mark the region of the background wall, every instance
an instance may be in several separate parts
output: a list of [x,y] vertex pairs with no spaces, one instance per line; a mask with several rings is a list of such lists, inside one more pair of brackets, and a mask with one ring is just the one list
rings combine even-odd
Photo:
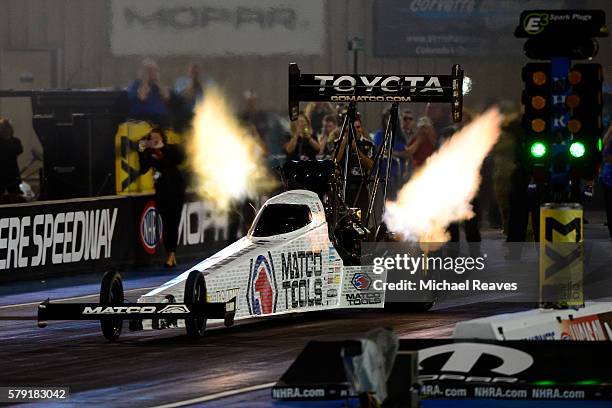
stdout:
[[[346,47],[347,40],[355,35],[364,39],[366,49],[359,57],[359,71],[370,73],[449,73],[451,64],[459,62],[473,81],[473,90],[465,104],[478,107],[491,98],[519,101],[521,89],[520,69],[526,58],[503,59],[480,57],[448,58],[376,58],[373,52],[373,0],[324,0],[326,30],[323,55],[317,56],[294,56],[290,55],[260,56],[255,55],[200,58],[196,56],[178,56],[154,57],[160,64],[163,82],[170,85],[176,77],[183,74],[189,61],[199,60],[210,75],[225,88],[231,98],[237,101],[244,90],[251,89],[258,93],[261,107],[286,112],[287,78],[287,64],[291,61],[297,62],[303,72],[352,72],[352,58]],[[125,86],[135,76],[136,68],[143,56],[115,56],[111,54],[110,40],[111,2],[102,0],[0,0],[0,50],[54,50],[53,57],[51,87],[80,88]],[[601,48],[597,61],[607,66],[606,75],[612,78],[612,39],[600,40]],[[371,130],[378,128],[380,105],[360,106],[367,120],[366,125]],[[612,0],[578,1],[585,7],[598,7],[607,9],[608,21],[612,16]],[[520,49],[524,41],[516,39],[515,48]]]

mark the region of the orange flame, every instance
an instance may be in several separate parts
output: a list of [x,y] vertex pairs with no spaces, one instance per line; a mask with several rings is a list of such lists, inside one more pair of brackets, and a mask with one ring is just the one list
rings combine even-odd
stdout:
[[197,105],[192,125],[192,132],[187,148],[191,168],[195,177],[196,190],[199,195],[210,202],[218,211],[227,211],[232,203],[248,198],[254,199],[273,188],[275,184],[265,165],[264,158],[265,152],[256,136],[240,125],[221,91],[215,87],[207,89],[204,101]]
[[501,115],[496,108],[492,108],[459,131],[434,154],[426,162],[401,189],[395,202],[387,201],[384,220],[390,230],[400,234],[407,240],[423,242],[445,242],[449,239],[446,230],[450,223],[468,219],[475,216],[470,202],[476,194],[480,184],[480,169],[483,161],[500,136]]

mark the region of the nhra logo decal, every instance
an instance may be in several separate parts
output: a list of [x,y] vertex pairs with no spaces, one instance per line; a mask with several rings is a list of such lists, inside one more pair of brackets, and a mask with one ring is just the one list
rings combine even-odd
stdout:
[[353,277],[351,281],[352,285],[358,290],[367,290],[370,288],[372,281],[370,277],[367,274],[363,273],[356,273]]
[[177,313],[175,314],[189,313],[190,311],[188,307],[184,305],[168,305],[156,313]]
[[154,254],[161,241],[163,232],[163,225],[161,217],[155,206],[154,201],[148,202],[143,211],[140,222],[139,229],[140,240],[143,247],[148,254]]
[[274,313],[276,310],[276,305],[278,296],[276,279],[274,269],[271,252],[268,252],[268,258],[263,255],[259,255],[254,262],[251,258],[249,279],[247,289],[247,302],[250,314],[255,315],[260,315]]

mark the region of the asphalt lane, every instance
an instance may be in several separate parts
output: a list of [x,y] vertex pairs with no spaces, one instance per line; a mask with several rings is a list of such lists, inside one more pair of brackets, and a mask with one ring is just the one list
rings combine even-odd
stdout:
[[[45,283],[41,285],[26,284],[23,288],[2,287],[0,293],[0,386],[68,386],[71,390],[71,399],[63,404],[40,404],[40,406],[144,407],[161,405],[276,381],[296,357],[309,340],[337,340],[360,337],[374,327],[390,327],[402,338],[437,338],[450,337],[457,322],[474,318],[516,311],[526,308],[512,303],[480,303],[453,305],[428,312],[391,312],[364,310],[317,312],[242,322],[230,328],[215,327],[207,331],[205,338],[198,341],[187,339],[181,329],[152,332],[125,333],[118,343],[109,344],[101,335],[98,322],[50,322],[46,329],[37,328],[35,320],[14,321],[6,320],[9,316],[35,316],[37,303],[52,294],[52,298],[77,296],[81,302],[96,301],[98,284],[91,279],[81,284],[71,278],[71,285]],[[126,280],[127,298],[134,299],[147,291],[146,287],[155,286],[175,276],[177,272],[158,271],[159,273],[129,276]]]
[[[37,328],[35,321],[0,321],[0,386],[70,386],[72,399],[65,406],[107,406],[111,407],[154,406],[274,381],[284,372],[309,340],[337,340],[362,336],[370,329],[376,327],[391,327],[401,338],[420,337],[449,337],[457,321],[516,310],[515,304],[490,304],[485,307],[475,304],[424,313],[395,313],[359,310],[349,311],[317,312],[242,323],[230,328],[211,328],[203,339],[195,341],[186,338],[181,328],[154,332],[125,333],[119,342],[110,344],[101,336],[98,322],[50,322],[46,329]],[[0,316],[17,315],[35,315],[35,305],[0,308]],[[136,297],[146,291],[133,290],[129,295]],[[78,301],[93,301],[97,295],[93,295]]]

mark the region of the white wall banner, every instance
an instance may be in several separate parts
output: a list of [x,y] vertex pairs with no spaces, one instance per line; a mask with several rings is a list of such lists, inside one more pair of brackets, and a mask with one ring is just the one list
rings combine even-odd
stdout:
[[260,55],[289,54],[317,55],[322,53],[325,34],[325,17],[323,0],[183,0],[111,0],[112,24],[110,30],[111,51],[115,55],[187,55],[210,56],[255,54]]

